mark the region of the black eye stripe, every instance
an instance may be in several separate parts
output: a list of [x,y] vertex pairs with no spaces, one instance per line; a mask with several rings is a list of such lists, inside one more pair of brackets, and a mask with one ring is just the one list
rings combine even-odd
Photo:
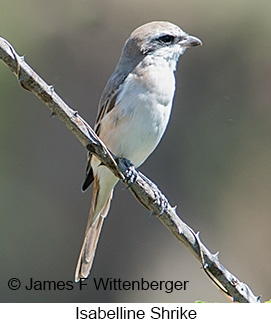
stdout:
[[158,41],[163,43],[168,44],[173,43],[175,39],[175,37],[171,35],[162,35],[164,36],[160,36],[158,39]]

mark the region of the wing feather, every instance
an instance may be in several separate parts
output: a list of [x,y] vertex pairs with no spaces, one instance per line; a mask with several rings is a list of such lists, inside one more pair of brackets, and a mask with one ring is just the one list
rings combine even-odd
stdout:
[[[100,127],[103,119],[110,111],[114,109],[121,86],[122,82],[118,88],[113,91],[107,96],[106,97],[102,96],[99,106],[98,114],[97,116],[95,125],[94,130],[99,137]],[[82,187],[82,191],[85,191],[92,183],[94,179],[93,171],[91,167],[91,161],[92,155],[88,152],[88,157],[86,169],[86,174]]]

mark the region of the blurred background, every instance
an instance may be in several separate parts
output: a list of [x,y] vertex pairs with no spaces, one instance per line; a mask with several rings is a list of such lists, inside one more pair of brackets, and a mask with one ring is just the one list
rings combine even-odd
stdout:
[[[265,300],[271,297],[270,265],[271,191],[271,127],[270,86],[271,64],[270,17],[271,3],[267,1],[199,1],[170,0],[164,1],[86,0],[48,1],[36,0],[0,0],[0,35],[8,40],[45,81],[55,85],[56,92],[74,109],[93,126],[100,95],[119,58],[122,46],[132,30],[144,23],[154,20],[168,20],[182,27],[185,31],[202,39],[204,46],[188,50],[180,60],[176,74],[177,88],[171,120],[165,135],[158,148],[140,169],[160,187],[185,221],[196,231],[200,231],[202,240],[213,253],[219,251],[222,264]],[[0,302],[193,302],[197,300],[222,303],[228,301],[208,278],[192,255],[152,216],[133,197],[122,183],[117,186],[109,216],[106,220],[88,286],[81,291],[74,283],[74,290],[46,291],[8,290],[7,283],[10,278],[17,277],[25,286],[31,277],[36,280],[72,281],[89,211],[91,190],[81,193],[86,161],[86,151],[76,139],[57,118],[51,118],[48,108],[32,94],[22,89],[6,66],[1,63],[0,68],[0,179]],[[188,290],[171,293],[160,291],[96,291],[92,278],[119,278],[126,280],[189,280]]]

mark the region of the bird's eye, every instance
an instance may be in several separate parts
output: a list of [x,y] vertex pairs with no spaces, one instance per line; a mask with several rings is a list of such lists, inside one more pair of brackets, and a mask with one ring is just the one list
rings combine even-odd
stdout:
[[163,43],[168,44],[173,43],[173,42],[175,38],[174,36],[170,35],[164,35],[160,37],[159,36],[158,40]]

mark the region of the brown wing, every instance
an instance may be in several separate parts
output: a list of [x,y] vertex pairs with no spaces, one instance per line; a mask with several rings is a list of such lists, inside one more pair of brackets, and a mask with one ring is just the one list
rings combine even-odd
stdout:
[[[98,113],[94,129],[94,130],[98,136],[99,134],[100,128],[102,119],[103,119],[105,115],[111,111],[115,106],[115,104],[117,97],[119,93],[119,88],[108,96],[106,100],[103,105],[101,105]],[[90,186],[94,179],[93,171],[91,167],[91,158],[92,156],[89,152],[88,157],[88,159],[86,169],[86,176],[82,186],[82,191],[84,191]]]
[[119,93],[119,88],[115,91],[109,96],[101,107],[99,111],[97,116],[95,125],[94,129],[97,135],[99,135],[99,133],[101,122],[105,115],[111,111],[115,106],[116,101]]

